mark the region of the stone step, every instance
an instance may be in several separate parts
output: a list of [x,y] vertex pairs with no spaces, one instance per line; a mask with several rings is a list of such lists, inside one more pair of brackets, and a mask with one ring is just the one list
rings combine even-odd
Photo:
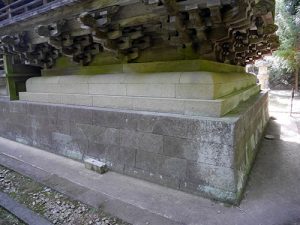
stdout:
[[56,104],[79,105],[93,107],[110,108],[132,110],[181,114],[186,115],[219,117],[224,115],[232,110],[242,102],[247,100],[252,96],[259,93],[261,87],[255,85],[236,92],[225,97],[214,100],[188,99],[164,98],[142,97],[118,96],[103,95],[71,94],[60,93],[20,92],[20,100],[34,102],[52,103]]
[[111,74],[91,76],[67,76],[45,77],[37,77],[29,79],[26,84],[27,92],[38,93],[53,93],[72,94],[95,95],[123,96],[136,97],[168,98],[185,99],[194,99],[211,100],[220,98],[230,94],[236,91],[241,90],[256,84],[256,78],[252,75],[244,73],[227,73],[223,74],[207,72],[190,72],[178,73],[174,72],[172,73],[131,74]]

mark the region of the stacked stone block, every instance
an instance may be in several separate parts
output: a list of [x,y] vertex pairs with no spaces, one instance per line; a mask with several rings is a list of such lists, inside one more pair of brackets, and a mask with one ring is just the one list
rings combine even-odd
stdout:
[[35,77],[30,79],[26,82],[27,92],[20,92],[20,100],[49,103],[90,106],[97,107],[121,109],[157,112],[170,113],[188,115],[219,117],[224,115],[235,108],[240,102],[245,101],[260,91],[260,87],[256,85],[256,79],[254,75],[243,73],[226,73],[204,72],[176,72],[154,73],[146,73],[142,74],[133,72],[129,73],[106,74],[90,76],[67,76]]
[[111,170],[191,193],[203,195],[216,199],[233,203],[238,201],[248,173],[251,167],[261,135],[268,119],[267,106],[267,94],[261,94],[243,103],[234,111],[222,118],[215,118],[144,112],[76,106],[34,103],[18,101],[14,102],[0,100],[0,136],[62,155],[81,161],[86,157],[92,157],[107,164]]

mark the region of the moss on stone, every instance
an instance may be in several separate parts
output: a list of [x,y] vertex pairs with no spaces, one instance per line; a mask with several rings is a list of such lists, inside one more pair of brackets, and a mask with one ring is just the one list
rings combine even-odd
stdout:
[[124,72],[146,73],[165,72],[193,72],[197,71],[220,72],[224,73],[228,72],[232,72],[241,73],[245,72],[243,67],[235,66],[204,60],[200,60],[186,60],[166,61],[158,62],[144,63],[140,63],[124,64]]
[[56,61],[55,67],[53,68],[62,68],[60,69],[76,66],[80,66],[76,64],[70,60],[70,58],[63,56],[64,57],[59,57]]
[[104,65],[121,64],[122,62],[122,57],[117,57],[110,53],[106,52],[102,52],[94,57],[93,60],[89,66],[100,66]]
[[[121,73],[148,73],[171,72],[187,72],[204,71],[222,73],[245,73],[244,68],[242,67],[225,64],[204,60],[195,59],[197,60],[183,60],[165,61],[142,63],[133,63],[104,65],[94,66],[88,66],[57,68],[42,71],[44,76],[57,75],[55,76],[64,75],[96,75],[100,74]],[[224,76],[224,74],[221,75]]]
[[196,59],[200,60],[204,58],[197,53],[192,46],[180,47],[181,48],[176,47],[172,47],[163,45],[158,45],[160,44],[156,43],[156,47],[150,49],[146,49],[141,52],[138,59],[132,61],[132,62],[137,63],[144,63],[151,62],[164,61],[185,60],[192,60]]

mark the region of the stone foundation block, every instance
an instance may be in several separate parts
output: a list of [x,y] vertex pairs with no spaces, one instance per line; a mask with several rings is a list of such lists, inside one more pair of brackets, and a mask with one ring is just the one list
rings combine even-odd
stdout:
[[242,103],[232,111],[221,118],[183,115],[166,113],[157,113],[127,110],[96,108],[92,107],[34,103],[23,101],[12,102],[0,100],[0,136],[33,146],[78,160],[83,161],[87,158],[92,158],[105,164],[110,170],[187,192],[231,203],[237,203],[240,198],[257,151],[256,151],[268,120],[268,93],[261,93]]
[[220,73],[206,72],[176,72],[154,73],[146,73],[142,74],[136,73],[105,74],[92,76],[81,76],[37,77],[31,78],[26,82],[27,92],[20,92],[20,99],[25,101],[50,103],[107,108],[153,112],[169,113],[193,116],[199,116],[220,117],[231,111],[240,103],[259,93],[260,87],[256,85],[256,80],[255,76],[245,73],[228,73],[224,74]]

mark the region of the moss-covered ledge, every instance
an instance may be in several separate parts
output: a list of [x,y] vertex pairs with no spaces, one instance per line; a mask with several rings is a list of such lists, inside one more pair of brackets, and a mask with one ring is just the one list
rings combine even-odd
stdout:
[[204,60],[187,60],[165,61],[156,62],[136,63],[116,64],[102,65],[84,66],[86,67],[72,65],[72,63],[65,60],[63,60],[58,64],[61,65],[52,69],[43,70],[42,75],[46,76],[73,75],[93,75],[113,73],[144,73],[167,72],[189,72],[202,71],[224,73],[245,73],[245,68],[243,67],[210,61]]

